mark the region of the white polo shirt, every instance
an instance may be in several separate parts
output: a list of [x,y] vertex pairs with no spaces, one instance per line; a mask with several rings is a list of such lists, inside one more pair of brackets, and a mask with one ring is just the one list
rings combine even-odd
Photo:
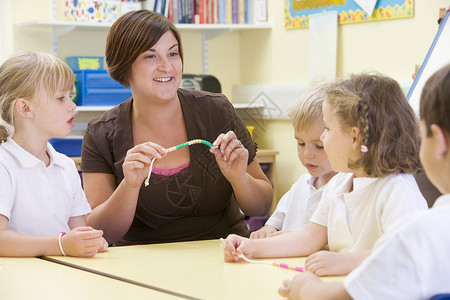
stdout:
[[9,138],[0,147],[0,213],[9,219],[9,230],[35,236],[52,236],[57,235],[62,231],[66,232],[70,231],[68,224],[69,218],[90,213],[91,210],[81,186],[81,180],[75,166],[74,162],[66,156],[55,151],[51,145],[47,142],[47,152],[50,158],[50,164],[47,168],[43,162],[22,148],[13,139]]
[[[325,189],[320,204],[310,221],[327,227],[328,235],[328,243],[331,251],[340,252],[346,252],[372,249],[375,242],[390,226],[400,218],[409,213],[428,209],[426,201],[422,195],[413,176],[408,174],[391,175],[383,178],[355,178],[352,173],[339,173],[332,178]],[[354,191],[349,192],[352,186]]]
[[318,207],[325,185],[317,189],[313,185],[317,177],[314,177],[309,174],[303,174],[292,186],[289,190],[280,200],[276,208],[276,209],[266,223],[266,225],[270,225],[278,230],[289,230],[291,231],[303,229],[309,222],[312,216]]
[[429,299],[435,294],[450,293],[450,261],[449,257],[450,241],[450,193],[438,198],[432,208],[427,211],[409,215],[395,223],[376,243],[370,256],[357,268],[344,279],[344,286],[353,299],[406,299],[410,300],[419,299]]

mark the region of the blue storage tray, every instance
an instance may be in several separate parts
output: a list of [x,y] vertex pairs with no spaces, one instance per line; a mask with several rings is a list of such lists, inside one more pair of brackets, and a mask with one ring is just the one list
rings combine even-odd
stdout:
[[81,151],[83,138],[81,137],[74,137],[72,138],[53,138],[49,140],[50,143],[56,151],[64,154],[68,156],[81,156]]
[[106,70],[82,70],[74,72],[78,80],[76,83],[79,95],[75,103],[80,106],[114,106],[119,104],[131,97],[131,89],[126,87],[125,87],[110,77]]

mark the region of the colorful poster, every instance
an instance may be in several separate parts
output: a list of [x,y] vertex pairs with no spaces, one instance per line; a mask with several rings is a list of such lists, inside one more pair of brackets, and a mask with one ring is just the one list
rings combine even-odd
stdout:
[[414,17],[414,5],[413,0],[378,0],[371,16],[353,0],[285,0],[285,29],[301,28],[305,28],[309,27],[309,14],[315,14],[330,11],[338,11],[338,24],[344,24],[381,20],[385,20]]

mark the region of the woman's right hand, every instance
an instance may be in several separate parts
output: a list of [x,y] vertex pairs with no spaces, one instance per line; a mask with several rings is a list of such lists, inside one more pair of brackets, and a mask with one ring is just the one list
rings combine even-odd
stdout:
[[167,155],[167,150],[163,147],[159,145],[152,142],[147,142],[135,146],[128,151],[122,166],[123,171],[125,180],[128,184],[134,187],[140,187],[145,178],[147,178],[149,170],[150,165],[153,158],[161,159]]
[[83,257],[91,257],[95,256],[98,252],[102,252],[106,251],[104,238],[102,236],[104,231],[100,230],[96,230],[89,226],[81,226],[75,228],[66,234],[62,236],[61,241],[61,245],[66,255],[70,256]]

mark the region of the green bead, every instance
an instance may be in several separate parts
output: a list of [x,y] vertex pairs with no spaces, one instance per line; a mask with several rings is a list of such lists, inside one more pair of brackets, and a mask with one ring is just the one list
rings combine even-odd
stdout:
[[214,146],[209,142],[204,140],[203,140],[201,140],[201,143],[211,148]]

